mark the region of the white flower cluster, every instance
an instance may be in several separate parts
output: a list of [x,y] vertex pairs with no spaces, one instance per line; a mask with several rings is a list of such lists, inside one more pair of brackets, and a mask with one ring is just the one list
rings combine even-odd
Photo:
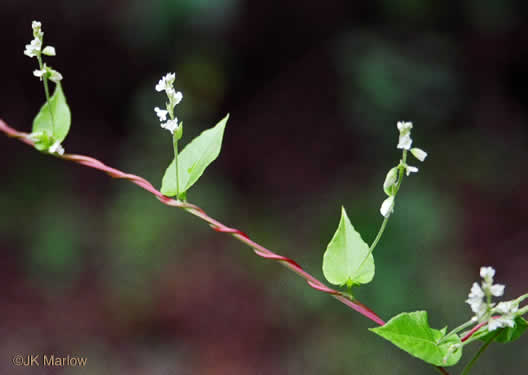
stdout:
[[24,54],[31,58],[36,57],[41,65],[41,69],[36,70],[32,73],[41,80],[45,78],[49,79],[54,82],[57,83],[61,81],[63,77],[60,73],[45,64],[41,64],[41,55],[54,56],[56,55],[56,49],[52,46],[47,46],[42,50],[44,32],[43,34],[41,22],[36,21],[32,21],[32,27],[34,39],[30,43],[25,46]]
[[32,21],[32,27],[34,39],[30,43],[25,46],[24,54],[31,58],[34,57],[40,56],[42,47],[43,37],[44,34],[41,29],[41,23],[37,21]]
[[[381,205],[380,212],[383,217],[388,218],[393,211],[394,207],[395,194],[396,194],[399,182],[399,172],[402,167],[408,176],[412,173],[418,172],[418,168],[407,164],[407,163],[401,160],[399,165],[388,171],[383,187],[385,192],[388,196]],[[399,131],[399,141],[397,147],[398,149],[402,149],[406,151],[410,151],[412,155],[422,162],[427,158],[427,153],[421,149],[417,148],[411,148],[412,143],[411,134],[411,130],[413,126],[411,122],[400,122],[397,123],[397,127]]]
[[[488,330],[493,331],[498,328],[509,326],[514,327],[519,302],[514,300],[512,301],[501,302],[497,305],[491,302],[492,297],[499,297],[503,295],[505,286],[501,284],[493,284],[493,278],[495,274],[495,270],[491,267],[481,267],[480,274],[483,280],[480,286],[477,282],[473,283],[471,290],[466,301],[470,306],[475,315],[473,318],[474,321],[488,321]],[[499,316],[494,316],[494,314],[499,314]]]
[[[166,105],[166,109],[160,109],[159,107],[155,107],[154,110],[159,119],[161,123],[161,127],[168,130],[173,134],[182,125],[178,123],[178,119],[174,115],[174,107],[181,102],[183,96],[181,92],[176,92],[173,87],[174,82],[175,78],[175,73],[168,73],[164,76],[163,76],[155,87],[156,91],[160,92],[165,91],[169,101]],[[167,115],[171,118],[167,121]]]
[[[411,134],[411,129],[413,128],[413,124],[410,122],[401,122],[401,121],[397,123],[397,127],[399,131],[399,140],[397,148],[410,151],[419,161],[423,162],[427,156],[427,153],[421,149],[417,148],[411,148],[412,143]],[[407,177],[412,173],[417,173],[419,168],[405,164],[404,165]]]

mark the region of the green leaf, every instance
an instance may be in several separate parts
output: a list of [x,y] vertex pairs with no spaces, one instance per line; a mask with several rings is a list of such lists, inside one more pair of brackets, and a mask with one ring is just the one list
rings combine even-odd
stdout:
[[37,150],[41,151],[45,151],[49,149],[53,144],[54,143],[53,138],[50,137],[47,132],[39,132],[35,133],[31,133],[32,138],[35,140],[34,146]]
[[[528,323],[523,317],[519,316],[515,318],[515,323],[514,327],[506,327],[498,329],[501,332],[495,337],[495,341],[502,343],[506,343],[514,341],[518,339],[524,332],[528,327]],[[482,332],[475,333],[477,334],[479,339],[486,341],[493,335],[497,334],[497,331],[493,331],[489,332],[487,329],[487,326],[485,326]]]
[[[418,311],[409,313],[402,313],[394,317],[383,326],[369,329],[373,332],[388,340],[401,349],[414,356],[428,363],[438,366],[451,366],[456,364],[460,359],[462,355],[461,339],[455,334],[445,338],[442,331],[430,328],[426,311]],[[453,352],[453,345],[461,345],[457,350]],[[439,340],[443,338],[442,343],[438,344]]]
[[349,286],[356,284],[364,284],[368,283],[373,279],[375,270],[373,254],[369,254],[369,246],[362,239],[360,235],[353,227],[348,217],[344,208],[342,207],[340,223],[333,237],[329,243],[323,257],[323,272],[327,280],[334,285],[342,285],[346,284]]
[[[219,155],[221,148],[224,131],[229,115],[227,115],[215,126],[203,132],[189,143],[178,156],[178,180],[180,197],[197,181],[204,172],[208,165],[212,163]],[[177,194],[175,164],[174,159],[167,169],[163,177],[161,191],[165,196],[174,196]]]
[[69,131],[71,123],[71,113],[67,103],[60,83],[56,83],[55,90],[49,101],[43,105],[33,121],[33,132],[40,132],[48,134],[54,141],[58,141],[60,144],[65,139]]

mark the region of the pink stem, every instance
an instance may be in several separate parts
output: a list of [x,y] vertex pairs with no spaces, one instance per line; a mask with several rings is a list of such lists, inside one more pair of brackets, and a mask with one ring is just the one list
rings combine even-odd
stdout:
[[[384,325],[385,323],[377,314],[355,299],[353,300],[348,296],[336,290],[330,288],[307,272],[295,261],[284,256],[275,253],[250,239],[245,233],[235,228],[231,228],[208,216],[204,210],[197,206],[189,203],[176,200],[169,198],[153,187],[153,185],[142,177],[124,172],[106,165],[97,159],[82,155],[72,154],[56,155],[52,155],[67,160],[92,168],[100,170],[115,178],[124,179],[128,180],[156,196],[162,203],[167,205],[181,208],[207,222],[215,231],[230,234],[240,241],[246,244],[254,250],[255,254],[263,258],[273,260],[278,262],[304,279],[310,287],[321,292],[327,293],[342,303],[379,325]],[[0,119],[0,130],[7,134],[8,137],[15,138],[25,143],[33,146],[34,142],[28,138],[28,133],[19,132],[9,127],[5,122]],[[448,374],[442,367],[437,368],[443,373]]]
[[[468,333],[462,337],[461,340],[463,342],[467,341],[470,337],[482,327],[489,323],[487,322],[489,321],[486,321],[482,322],[473,327],[470,331],[466,332]],[[501,316],[492,316],[492,319],[496,319],[500,317]]]
[[[308,285],[317,290],[331,295],[338,300],[366,317],[379,325],[384,325],[385,322],[371,310],[357,301],[351,301],[349,297],[336,290],[331,289],[304,270],[297,262],[284,256],[277,254],[253,241],[243,232],[237,229],[231,228],[214,219],[207,215],[205,211],[193,204],[172,199],[164,195],[152,186],[153,185],[142,177],[124,172],[106,165],[100,161],[88,156],[74,154],[54,155],[67,161],[68,160],[92,168],[100,170],[115,178],[124,179],[128,180],[156,196],[161,202],[167,205],[182,208],[194,215],[207,222],[216,231],[229,234],[251,247],[257,255],[263,258],[277,261],[284,265],[307,281]],[[34,145],[34,142],[28,138],[28,133],[19,132],[11,128],[4,122],[0,119],[0,130],[8,135],[30,145]]]
[[485,321],[478,324],[469,331],[468,332],[465,336],[461,338],[461,341],[464,342],[468,340],[472,335],[482,327],[488,323],[489,322]]

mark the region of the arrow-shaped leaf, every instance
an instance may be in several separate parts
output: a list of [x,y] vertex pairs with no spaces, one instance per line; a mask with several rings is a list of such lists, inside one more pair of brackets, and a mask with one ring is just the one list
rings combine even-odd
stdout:
[[348,217],[344,208],[342,208],[341,217],[338,227],[333,237],[329,243],[323,257],[323,272],[327,280],[331,283],[337,285],[342,285],[346,284],[349,286],[356,284],[364,284],[369,282],[373,279],[375,270],[373,254],[369,254],[369,246],[362,239],[360,235],[353,227]]
[[[229,115],[227,115],[215,126],[203,132],[189,143],[178,156],[178,175],[179,193],[183,194],[201,177],[208,165],[212,163],[218,156],[220,152],[225,128]],[[161,191],[165,196],[174,196],[177,194],[175,164],[173,160],[167,169],[163,177]]]

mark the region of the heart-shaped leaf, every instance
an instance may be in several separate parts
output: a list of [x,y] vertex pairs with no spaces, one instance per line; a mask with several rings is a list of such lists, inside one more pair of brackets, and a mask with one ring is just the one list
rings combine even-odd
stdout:
[[369,252],[369,246],[362,239],[360,235],[353,227],[348,217],[344,208],[342,208],[341,217],[338,227],[333,237],[329,243],[323,257],[323,272],[327,280],[334,285],[342,285],[346,284],[350,286],[357,284],[364,284],[369,282],[373,279],[375,270],[373,256]]
[[[460,359],[462,355],[462,347],[460,339],[456,333],[444,338],[445,330],[438,330],[430,328],[426,311],[418,311],[409,313],[402,313],[394,317],[383,326],[369,329],[373,332],[388,340],[401,349],[414,356],[428,363],[438,366],[451,366],[456,364]],[[439,345],[440,339],[443,340]]]

